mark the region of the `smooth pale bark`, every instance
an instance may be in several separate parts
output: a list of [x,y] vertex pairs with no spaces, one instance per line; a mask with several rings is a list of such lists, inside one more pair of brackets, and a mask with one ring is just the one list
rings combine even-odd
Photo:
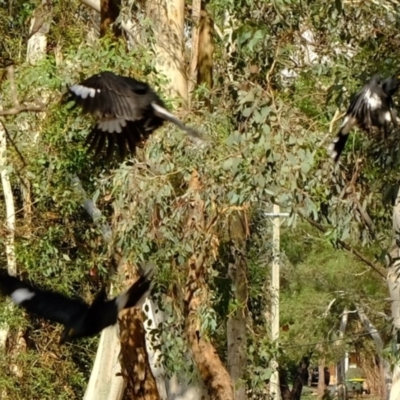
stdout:
[[199,42],[200,24],[201,0],[192,0],[192,20],[193,26],[192,30],[191,47],[191,58],[190,62],[189,83],[188,81],[189,89],[189,98],[191,98],[192,93],[196,86],[197,81],[198,65]]
[[[337,376],[338,392],[338,396],[339,400],[347,400],[347,389],[345,385],[345,356],[337,364]],[[348,320],[348,311],[346,307],[342,313],[341,320],[339,330],[339,337],[340,339],[338,345],[343,347],[343,340],[347,326]]]
[[6,220],[4,224],[6,228],[5,237],[5,251],[7,259],[7,266],[9,274],[16,276],[17,271],[15,253],[15,210],[12,190],[9,173],[9,166],[7,162],[7,151],[6,132],[1,120],[0,123],[0,172],[2,187],[6,210]]
[[[119,341],[117,326],[102,330],[94,364],[91,373],[88,385],[85,392],[84,400],[121,400],[125,390],[125,382],[121,373],[121,368],[119,360],[120,348],[120,339]],[[105,243],[111,243],[112,235],[112,231],[110,227],[102,218],[102,214],[96,205],[93,200],[89,199],[78,177],[71,177],[71,183],[76,195],[81,199],[82,206],[92,219],[95,224],[99,226]]]
[[102,331],[94,365],[91,372],[89,383],[84,396],[84,400],[90,400],[94,399],[101,400],[105,399],[114,400],[122,399],[124,392],[126,386],[121,371],[121,367],[118,359],[121,347],[117,331],[117,324]]
[[391,387],[387,387],[387,383],[390,381],[391,369],[389,362],[383,357],[384,343],[378,331],[368,318],[361,306],[357,305],[356,308],[360,319],[368,333],[369,333],[374,341],[377,351],[379,359],[380,372],[381,378],[381,382],[380,399],[388,399],[390,388]]
[[227,367],[234,386],[234,390],[235,400],[246,400],[246,391],[245,378],[247,359],[247,343],[246,320],[248,292],[247,263],[245,258],[246,250],[246,241],[248,228],[246,215],[242,212],[232,214],[229,226],[229,237],[231,244],[231,253],[234,261],[229,265],[228,272],[232,282],[232,290],[236,305],[236,308],[230,315],[227,322],[227,344],[228,348],[227,357]]
[[[16,275],[16,265],[14,241],[15,223],[15,212],[13,195],[9,176],[9,172],[7,164],[7,154],[6,133],[2,123],[0,120],[0,172],[3,194],[5,200],[6,212],[6,220],[4,224],[6,226],[5,249],[7,260],[7,266],[8,272],[12,275]],[[6,324],[0,331],[0,351],[5,353],[9,328]],[[0,398],[7,398],[7,390],[1,389],[0,394]]]
[[318,366],[319,379],[318,380],[318,400],[320,400],[324,399],[325,391],[326,391],[325,376],[324,370],[325,366],[325,361],[323,360],[321,360]]
[[41,4],[35,11],[32,18],[29,31],[30,35],[27,46],[27,61],[32,64],[35,64],[41,60],[46,57],[47,45],[47,35],[50,29],[52,16],[52,9],[51,11],[52,3],[50,0],[42,0]]
[[88,6],[98,12],[100,12],[101,8],[100,4],[100,0],[81,0],[82,3]]
[[[399,276],[400,260],[400,187],[394,204],[392,224],[393,236],[391,247],[388,252],[387,264],[388,266],[387,281],[391,302],[391,308],[393,324],[395,346],[398,353],[399,345],[400,319],[400,276]],[[392,377],[392,382],[387,382],[388,388],[391,384],[391,389],[387,391],[390,395],[390,400],[400,400],[400,364],[398,361],[394,366]]]
[[185,64],[184,49],[184,8],[185,4],[184,0],[151,0],[146,3],[146,11],[148,16],[152,21],[155,41],[154,46],[156,65],[157,70],[169,80],[169,86],[171,94],[180,96],[186,106],[188,99],[188,89]]

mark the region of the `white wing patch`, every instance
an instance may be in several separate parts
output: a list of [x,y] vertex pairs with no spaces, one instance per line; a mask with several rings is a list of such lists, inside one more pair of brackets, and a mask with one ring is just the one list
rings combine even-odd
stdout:
[[11,295],[11,298],[14,303],[18,305],[27,300],[28,300],[32,299],[35,295],[35,293],[30,291],[29,290],[25,288],[15,290]]
[[[69,88],[70,92],[71,91],[76,95],[84,99],[85,99],[89,96],[93,98],[95,96],[96,92],[97,91],[93,88],[86,87],[81,85],[74,85]],[[98,94],[100,91],[101,90],[98,90]]]
[[382,105],[382,100],[379,96],[378,94],[374,93],[371,94],[371,92],[369,89],[366,93],[365,97],[367,101],[367,102],[372,110],[380,108]]
[[97,127],[104,132],[115,133],[120,133],[122,132],[122,128],[126,126],[127,125],[127,121],[123,118],[118,118],[114,119],[101,120],[97,123]]
[[350,132],[350,131],[357,122],[356,118],[351,115],[346,115],[348,116],[345,116],[344,120],[341,126],[341,132],[344,134],[346,134]]

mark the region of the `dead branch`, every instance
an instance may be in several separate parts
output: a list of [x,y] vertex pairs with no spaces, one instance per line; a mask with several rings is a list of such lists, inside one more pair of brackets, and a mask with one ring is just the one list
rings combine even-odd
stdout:
[[0,116],[5,116],[16,115],[23,112],[42,112],[46,111],[46,109],[44,105],[39,105],[41,106],[21,106],[13,107],[9,109],[1,111],[0,112]]

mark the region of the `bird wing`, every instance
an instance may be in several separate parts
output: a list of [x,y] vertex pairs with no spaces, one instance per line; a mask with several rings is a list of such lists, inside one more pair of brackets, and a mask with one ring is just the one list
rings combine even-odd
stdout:
[[164,104],[150,87],[146,83],[138,81],[132,78],[120,76],[108,71],[104,71],[87,79],[76,85],[71,86],[69,89],[70,96],[82,107],[84,112],[90,113],[97,116],[101,119],[107,118],[134,121],[142,119],[146,115],[146,110],[150,108],[150,104],[154,101],[160,104]]
[[24,308],[29,312],[37,315],[48,320],[60,323],[64,325],[69,325],[88,311],[88,305],[79,299],[72,299],[56,292],[40,289],[4,272],[0,273],[0,290],[3,295],[10,296],[14,303]]
[[364,130],[370,131],[374,123],[373,112],[382,107],[382,103],[386,101],[386,95],[380,85],[381,80],[379,75],[375,74],[365,86],[354,96],[348,108],[342,124],[336,137],[330,145],[328,151],[335,162],[339,162],[338,161],[347,141],[350,130],[357,124]]

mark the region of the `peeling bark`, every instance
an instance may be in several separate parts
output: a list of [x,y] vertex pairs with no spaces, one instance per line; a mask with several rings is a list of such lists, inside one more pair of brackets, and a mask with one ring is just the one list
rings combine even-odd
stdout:
[[120,318],[121,342],[121,363],[123,370],[128,372],[125,378],[127,387],[123,399],[126,400],[159,400],[160,398],[155,380],[148,361],[149,359],[146,347],[145,332],[142,315],[141,311],[136,308],[132,308],[125,311]]
[[227,356],[228,370],[234,385],[235,396],[235,400],[246,400],[246,393],[245,378],[247,358],[247,339],[246,330],[247,308],[248,289],[247,278],[247,263],[245,257],[246,252],[247,224],[246,216],[242,211],[240,214],[236,213],[231,216],[229,230],[230,238],[232,243],[231,252],[234,262],[230,263],[228,272],[232,282],[234,299],[238,305],[234,312],[230,314],[227,324],[227,339],[228,351]]
[[[200,331],[200,321],[198,315],[199,310],[202,305],[206,303],[208,290],[205,281],[206,267],[204,250],[197,253],[193,254],[188,263],[188,277],[185,288],[184,304],[185,326],[188,340],[193,356],[201,377],[208,391],[211,398],[217,400],[231,400],[234,398],[232,382],[214,347],[210,341],[203,337]],[[188,222],[187,231],[193,231],[204,232],[204,202],[200,199],[201,184],[199,174],[194,170],[189,185],[189,190],[191,197],[191,209],[188,218]]]

